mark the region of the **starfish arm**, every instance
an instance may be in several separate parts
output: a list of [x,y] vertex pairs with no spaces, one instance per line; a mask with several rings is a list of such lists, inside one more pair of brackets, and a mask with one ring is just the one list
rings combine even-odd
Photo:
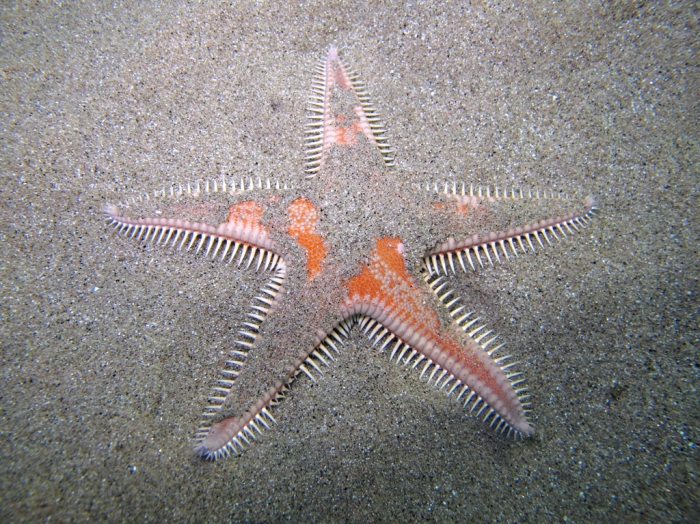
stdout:
[[[371,333],[375,344],[382,342],[382,348],[392,342],[392,357],[400,351],[396,361],[401,361],[405,354],[410,353],[404,364],[413,363],[413,368],[425,360],[421,375],[432,368],[428,381],[441,371],[436,383],[445,386],[452,382],[451,392],[462,386],[460,396],[470,390],[465,406],[475,399],[472,409],[480,403],[491,408],[488,417],[495,414],[494,421],[499,420],[497,429],[521,436],[530,436],[534,431],[527,419],[521,402],[522,398],[498,361],[490,357],[496,351],[487,348],[496,338],[488,338],[489,333],[481,333],[483,326],[469,332],[467,337],[462,337],[441,328],[437,315],[427,307],[420,288],[405,268],[402,242],[395,238],[384,238],[378,240],[368,266],[348,283],[348,293],[343,310],[344,317],[368,317],[371,321],[362,320],[366,333]],[[464,320],[460,326],[464,331],[473,324]],[[373,329],[373,322],[380,323],[384,330]]]
[[269,422],[277,423],[269,410],[284,396],[285,386],[282,381],[277,381],[275,385],[271,387],[240,417],[228,417],[210,427],[205,425],[199,428],[196,438],[195,452],[198,456],[212,460],[245,450],[256,437],[256,433],[262,434],[260,427],[257,422],[269,430]]
[[[307,178],[313,178],[323,169],[329,149],[334,145],[345,146],[355,143],[357,134],[363,134],[368,141],[375,145],[387,167],[394,166],[394,154],[389,144],[385,128],[367,90],[365,85],[354,71],[345,65],[339,57],[336,46],[331,46],[325,58],[317,66],[314,72],[310,96],[307,108],[309,122],[306,131],[306,168]],[[348,94],[352,100],[351,107],[343,107],[343,97],[334,92],[335,90]]]
[[261,290],[261,295],[257,296],[248,315],[251,321],[243,322],[239,331],[240,339],[235,341],[237,349],[230,350],[230,359],[224,362],[224,368],[219,371],[223,378],[218,380],[214,388],[202,415],[202,420],[195,436],[195,441],[200,442],[207,434],[214,418],[218,416],[224,404],[227,400],[239,375],[242,371],[249,352],[254,346],[262,330],[262,326],[268,315],[276,305],[278,294],[283,291],[283,286],[286,275],[286,267],[283,260],[278,265],[274,275],[266,283]]
[[284,379],[278,380],[257,399],[241,417],[234,416],[226,418],[211,426],[203,425],[197,432],[195,451],[198,456],[211,460],[215,460],[233,453],[240,453],[250,446],[253,440],[262,434],[262,429],[271,429],[269,422],[277,423],[272,414],[299,375],[303,374],[316,382],[314,374],[322,374],[322,366],[329,366],[328,360],[334,360],[333,353],[339,354],[338,346],[346,338],[356,319],[350,318],[341,321],[328,333],[318,329],[316,334],[314,344],[304,351],[291,363]]
[[182,249],[187,242],[187,251],[197,244],[196,253],[199,253],[206,245],[206,254],[215,257],[220,253],[223,261],[228,255],[228,263],[232,262],[240,251],[239,266],[247,256],[247,267],[258,257],[257,269],[268,257],[267,269],[274,270],[281,259],[281,254],[277,249],[274,242],[263,227],[245,220],[234,220],[225,222],[216,227],[203,223],[165,218],[132,218],[120,215],[117,207],[109,204],[106,209],[107,220],[116,230],[139,240],[176,245],[180,241],[179,248]]
[[[495,414],[492,423],[498,420],[497,430],[522,437],[531,436],[534,430],[525,415],[523,390],[516,390],[502,366],[490,357],[495,351],[486,348],[497,337],[492,337],[482,344],[470,337],[467,342],[461,344],[447,333],[441,333],[437,336],[418,325],[412,324],[410,319],[401,319],[382,307],[365,300],[357,300],[347,306],[347,313],[356,316],[374,345],[382,344],[382,348],[390,346],[392,350],[390,359],[396,355],[396,362],[414,368],[421,364],[421,378],[430,370],[427,382],[431,382],[437,372],[441,372],[433,384],[443,390],[449,383],[448,395],[459,389],[459,399],[468,391],[464,406],[472,405],[471,412],[479,403],[492,408],[489,416]],[[378,325],[384,327],[375,337],[366,332]]]
[[573,234],[589,223],[596,209],[593,197],[585,199],[583,212],[574,212],[506,230],[491,232],[483,236],[475,235],[459,240],[450,237],[446,242],[440,243],[426,253],[423,262],[431,275],[448,274],[450,270],[456,274],[455,258],[464,272],[469,267],[476,271],[475,259],[482,268],[486,259],[491,266],[494,258],[501,263],[501,255],[509,259],[509,253],[518,256],[517,245],[523,253],[536,250],[533,240],[543,248],[546,243],[551,245],[550,235],[560,241],[559,235],[566,237],[568,233]]
[[240,339],[235,341],[236,349],[230,350],[230,359],[225,361],[221,372],[222,378],[217,381],[202,415],[202,420],[195,436],[198,450],[202,450],[204,445],[241,424],[242,431],[236,430],[232,439],[227,443],[230,449],[240,446],[250,438],[254,438],[251,428],[259,428],[258,422],[267,427],[266,416],[274,421],[266,409],[259,409],[250,417],[230,417],[225,424],[221,423],[214,426],[218,428],[209,439],[211,419],[218,415],[245,364],[246,359],[260,333],[262,325],[273,308],[286,279],[286,264],[275,244],[269,237],[266,229],[259,224],[260,208],[254,202],[248,201],[230,206],[228,221],[216,227],[206,224],[166,218],[133,218],[121,216],[116,206],[108,206],[106,210],[109,223],[121,232],[145,241],[183,246],[188,243],[188,250],[196,244],[198,253],[206,246],[206,254],[216,258],[220,252],[222,261],[228,259],[229,263],[238,259],[238,265],[247,260],[246,268],[250,268],[253,262],[257,259],[255,270],[274,271],[255,300],[248,315],[250,321],[243,322],[239,331]]

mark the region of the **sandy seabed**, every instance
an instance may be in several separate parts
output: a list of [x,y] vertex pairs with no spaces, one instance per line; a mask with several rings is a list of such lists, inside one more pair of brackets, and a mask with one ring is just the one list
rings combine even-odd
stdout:
[[[591,4],[369,3],[357,7],[316,1],[287,7],[267,2],[179,6],[156,7],[75,4],[2,7],[1,60],[0,344],[2,348],[0,451],[0,521],[65,521],[428,522],[692,522],[700,518],[698,479],[699,365],[698,358],[698,181],[700,157],[697,7],[691,2],[672,4],[621,2]],[[259,284],[212,261],[116,237],[103,222],[104,204],[174,183],[226,175],[294,180],[303,177],[302,128],[312,68],[332,43],[364,78],[385,120],[397,155],[396,175],[413,183],[454,180],[486,185],[540,187],[598,197],[599,217],[585,232],[539,254],[463,277],[462,292],[524,364],[533,404],[534,438],[518,443],[500,437],[407,371],[400,370],[359,337],[317,384],[302,379],[276,413],[277,425],[241,456],[211,464],[194,456],[192,436],[219,362],[236,337],[232,320]]]

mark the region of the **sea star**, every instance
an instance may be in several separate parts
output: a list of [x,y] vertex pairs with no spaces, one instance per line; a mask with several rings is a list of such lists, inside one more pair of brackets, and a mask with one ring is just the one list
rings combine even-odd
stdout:
[[[475,189],[454,183],[444,186],[410,187],[395,174],[394,157],[385,130],[362,82],[342,62],[333,46],[315,70],[308,110],[306,176],[295,189],[268,183],[224,180],[163,191],[159,198],[133,199],[142,213],[172,218],[129,218],[116,206],[107,206],[108,221],[119,230],[141,240],[203,250],[208,255],[271,274],[241,328],[242,338],[224,366],[195,437],[197,454],[212,460],[242,450],[275,421],[272,412],[298,375],[307,375],[311,380],[334,360],[356,323],[380,351],[391,351],[391,358],[415,369],[451,394],[503,434],[522,437],[532,436],[534,430],[527,418],[529,403],[521,374],[513,371],[508,355],[494,359],[496,337],[448,290],[449,280],[461,267],[464,272],[527,251],[559,234],[574,233],[588,221],[595,205],[591,196],[578,206],[560,195]],[[222,417],[222,407],[230,404],[250,350],[269,354],[276,348],[290,348],[283,371],[269,378],[268,386],[242,415]],[[514,228],[527,209],[544,205],[567,210],[554,217]],[[224,219],[217,227],[193,220],[210,218],[219,209],[228,209]],[[502,225],[502,230],[485,229],[485,223]],[[194,206],[191,200],[204,197],[207,203]]]

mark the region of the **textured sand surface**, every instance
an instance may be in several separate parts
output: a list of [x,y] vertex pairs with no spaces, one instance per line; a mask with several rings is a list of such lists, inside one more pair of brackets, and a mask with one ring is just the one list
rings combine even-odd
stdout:
[[[698,179],[700,161],[698,55],[698,13],[691,4],[638,6],[634,3],[550,5],[373,4],[354,7],[318,2],[282,7],[273,2],[145,8],[76,5],[3,8],[1,17],[0,250],[0,343],[2,358],[0,441],[0,520],[225,521],[379,522],[384,521],[693,521],[700,516],[698,441],[700,369],[698,362]],[[586,232],[541,253],[461,278],[459,292],[523,362],[532,396],[536,437],[517,444],[502,438],[358,338],[317,385],[302,379],[276,413],[278,424],[242,456],[210,464],[194,457],[191,439],[219,362],[236,337],[233,319],[261,283],[204,258],[132,242],[113,234],[103,223],[103,205],[167,184],[222,175],[298,180],[303,174],[302,126],[312,67],[332,43],[362,76],[384,117],[397,154],[396,175],[413,182],[454,180],[502,186],[542,186],[598,197],[599,217]]]

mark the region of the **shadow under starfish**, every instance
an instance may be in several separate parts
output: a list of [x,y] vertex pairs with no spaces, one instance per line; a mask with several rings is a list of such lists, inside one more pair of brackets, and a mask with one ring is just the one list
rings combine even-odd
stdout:
[[[306,177],[296,188],[278,184],[227,180],[163,191],[154,198],[133,199],[130,205],[149,218],[130,218],[116,206],[107,206],[108,220],[116,229],[138,239],[203,251],[208,255],[271,274],[241,326],[241,339],[224,364],[195,438],[197,454],[212,460],[242,450],[275,421],[272,413],[296,378],[306,374],[311,380],[335,359],[356,324],[381,351],[391,351],[390,358],[416,369],[469,408],[503,434],[526,437],[535,432],[527,417],[529,403],[521,374],[514,371],[508,356],[494,357],[502,345],[449,289],[449,273],[466,272],[529,251],[584,227],[595,207],[591,196],[579,205],[562,195],[468,188],[458,184],[420,188],[409,186],[393,174],[394,158],[385,130],[362,82],[342,62],[333,46],[315,70],[308,111]],[[270,385],[242,415],[224,417],[222,409],[230,400],[249,353],[285,347],[293,348],[283,372],[267,381]],[[228,212],[218,227],[195,221],[195,217],[211,217],[222,208]],[[540,214],[544,206],[552,219],[522,221],[523,217]],[[154,218],[155,207],[169,218]]]

